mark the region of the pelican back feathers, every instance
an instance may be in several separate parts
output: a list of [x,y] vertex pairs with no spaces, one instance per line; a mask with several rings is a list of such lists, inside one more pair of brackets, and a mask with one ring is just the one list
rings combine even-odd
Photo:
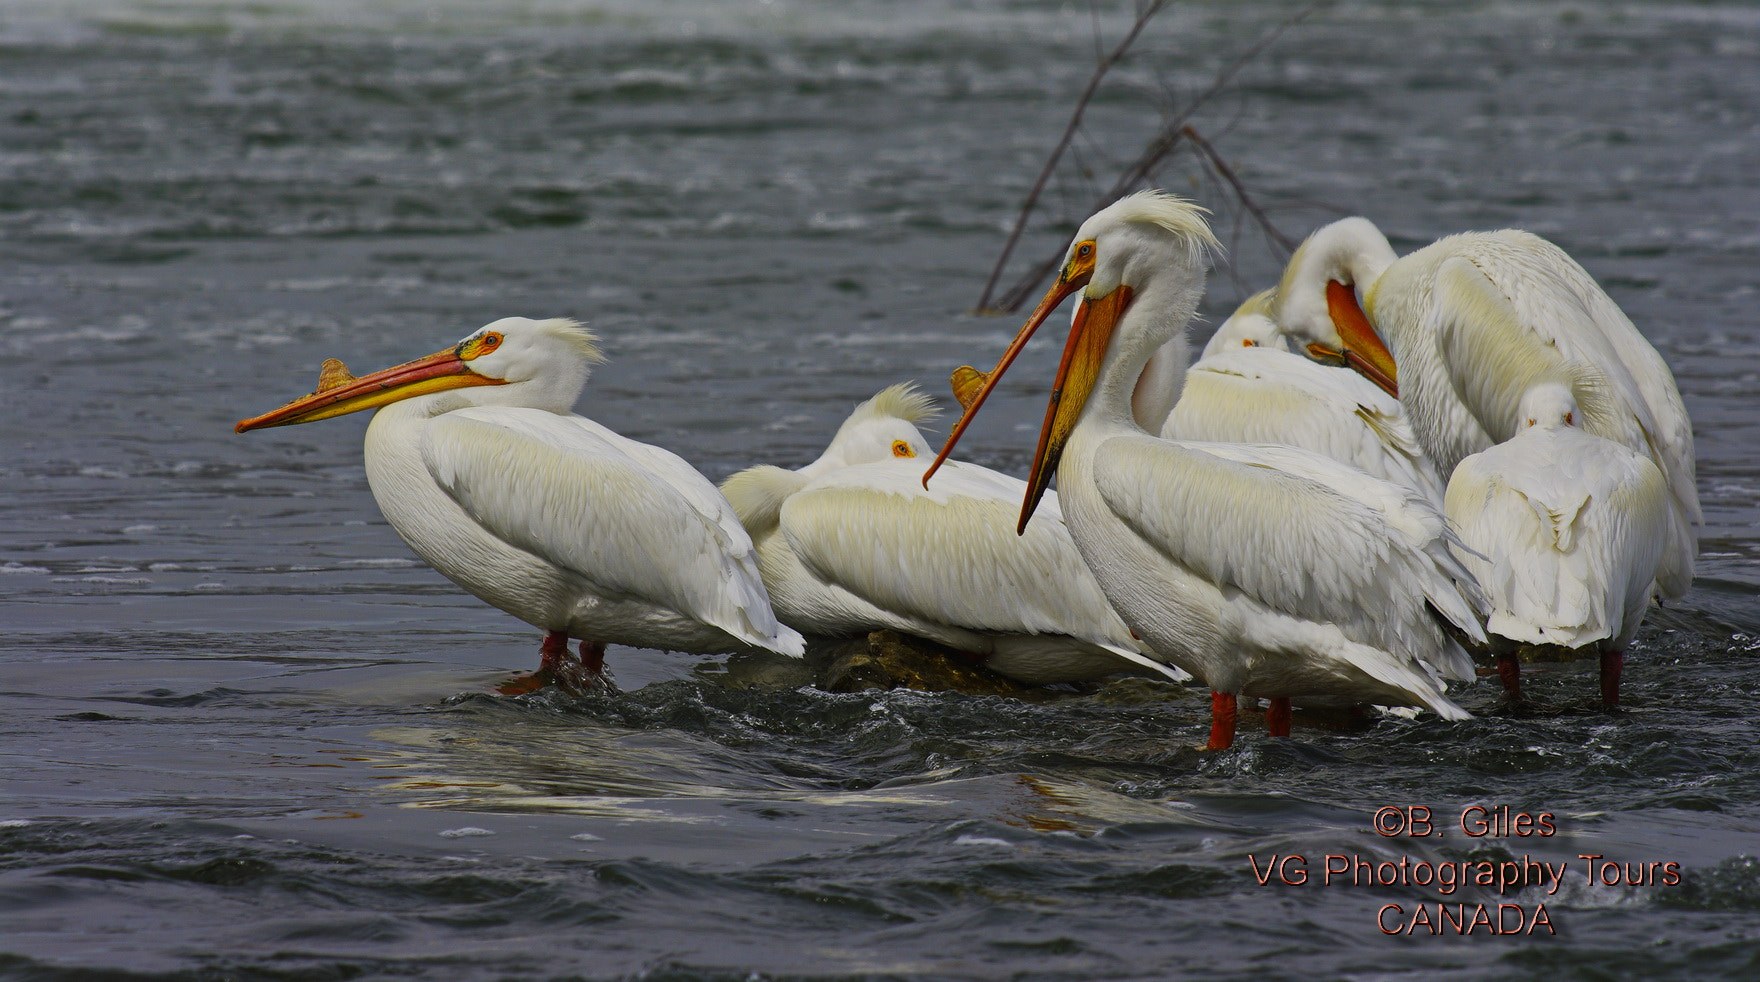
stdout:
[[[590,420],[533,409],[486,407],[444,413],[424,426],[420,452],[434,481],[486,530],[502,540],[594,584],[604,596],[645,600],[714,626],[740,642],[797,656],[805,649],[800,635],[777,622],[758,572],[752,542],[723,498],[687,463],[667,451],[624,438]],[[647,556],[647,562],[606,562],[606,556]]]

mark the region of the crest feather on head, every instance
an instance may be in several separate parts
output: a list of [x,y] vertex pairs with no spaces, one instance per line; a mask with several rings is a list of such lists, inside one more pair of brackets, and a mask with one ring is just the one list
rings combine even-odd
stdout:
[[889,386],[856,407],[848,419],[852,423],[870,419],[891,417],[901,419],[913,425],[918,425],[939,415],[940,411],[931,397],[919,390],[915,383],[906,381]]
[[581,357],[590,363],[603,363],[606,359],[597,344],[599,339],[596,333],[577,321],[566,318],[553,318],[537,321],[536,325],[539,330],[563,342],[578,352]]
[[1205,220],[1210,210],[1164,190],[1148,189],[1121,198],[1099,214],[1109,213],[1117,221],[1141,224],[1152,224],[1177,237],[1188,241],[1195,251],[1223,252],[1223,248]]

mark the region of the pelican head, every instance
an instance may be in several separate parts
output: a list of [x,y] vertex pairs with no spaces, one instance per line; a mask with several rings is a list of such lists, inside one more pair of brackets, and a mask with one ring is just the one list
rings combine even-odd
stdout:
[[1279,287],[1275,322],[1318,360],[1349,365],[1397,397],[1397,372],[1393,356],[1363,311],[1362,298],[1387,267],[1397,258],[1385,236],[1367,218],[1353,217],[1339,220],[1314,231],[1291,256]]
[[924,479],[925,483],[951,452],[966,427],[1034,332],[1070,295],[1081,293],[1042,429],[1019,526],[1023,531],[1051,478],[1063,449],[1099,379],[1116,372],[1134,382],[1152,352],[1181,333],[1195,311],[1203,286],[1210,252],[1221,248],[1204,219],[1205,209],[1163,191],[1144,191],[1125,197],[1085,220],[1066,252],[1058,277],[974,397]]
[[822,472],[848,466],[890,459],[907,459],[927,456],[930,449],[916,426],[939,414],[932,399],[909,381],[889,386],[855,408],[818,459],[799,470],[804,474],[816,475]]
[[602,360],[592,333],[572,320],[512,317],[498,320],[470,334],[455,345],[414,361],[356,378],[337,360],[326,361],[317,391],[266,414],[238,422],[235,432],[321,420],[415,398],[424,399],[431,415],[470,405],[512,405],[566,413],[577,399],[592,364]]
[[1262,347],[1283,351],[1290,351],[1289,339],[1281,330],[1272,315],[1276,301],[1276,289],[1271,287],[1245,300],[1225,322],[1219,326],[1201,353],[1201,357],[1206,358],[1228,351],[1249,347]]
[[1533,386],[1524,392],[1519,403],[1518,412],[1526,427],[1548,429],[1564,426],[1576,426],[1579,409],[1577,399],[1570,385],[1560,382],[1544,382]]

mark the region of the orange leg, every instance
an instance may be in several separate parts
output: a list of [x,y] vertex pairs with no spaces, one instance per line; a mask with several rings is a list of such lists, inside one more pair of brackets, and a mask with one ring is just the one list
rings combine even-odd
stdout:
[[605,646],[601,643],[586,640],[582,640],[579,647],[581,664],[590,676],[598,677],[604,675],[604,666]]
[[1600,685],[1603,704],[1610,709],[1619,705],[1619,689],[1624,660],[1622,651],[1605,651],[1600,654]]
[[1212,691],[1212,725],[1207,750],[1228,749],[1232,744],[1235,734],[1237,722],[1237,698],[1235,694]]
[[1498,674],[1503,683],[1506,698],[1512,702],[1520,702],[1522,698],[1520,682],[1520,662],[1513,653],[1505,653],[1497,656],[1496,666]]
[[541,665],[535,673],[514,677],[496,688],[503,695],[523,695],[538,691],[548,685],[555,684],[576,695],[585,692],[604,677],[604,644],[583,640],[580,645],[580,657],[578,663],[573,659],[569,650],[569,639],[566,633],[559,631],[548,631],[540,647]]
[[1290,697],[1274,697],[1270,700],[1266,717],[1268,734],[1273,737],[1289,737],[1291,728],[1291,720],[1293,711]]
[[558,631],[548,631],[545,636],[541,645],[541,658],[540,673],[547,672],[554,674],[565,669],[565,664],[569,656],[568,647],[569,639],[565,633]]

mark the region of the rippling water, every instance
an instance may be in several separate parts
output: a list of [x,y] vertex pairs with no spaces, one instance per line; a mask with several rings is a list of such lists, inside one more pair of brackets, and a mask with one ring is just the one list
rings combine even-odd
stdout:
[[[1375,217],[1403,250],[1459,229],[1521,225],[1558,240],[1599,277],[1675,367],[1696,425],[1707,526],[1695,589],[1646,628],[1628,663],[1628,712],[1456,723],[1386,719],[1359,733],[1318,730],[1203,755],[1203,694],[1135,678],[1042,704],[941,694],[817,692],[783,661],[612,649],[618,694],[505,698],[484,693],[536,657],[534,631],[470,599],[414,560],[381,520],[364,484],[359,417],[235,438],[230,424],[306,391],[325,356],[368,370],[428,352],[503,314],[581,316],[613,358],[590,383],[581,411],[682,454],[715,480],[754,462],[803,463],[852,403],[907,377],[939,393],[951,365],[992,360],[1019,322],[968,315],[1016,208],[1123,9],[1035,2],[543,2],[192,2],[15,0],[0,11],[0,473],[0,768],[0,977],[25,979],[996,978],[1677,976],[1751,978],[1760,970],[1760,753],[1754,742],[1760,477],[1753,310],[1760,259],[1760,17],[1749,4],[1337,3],[1293,30],[1195,120],[1289,234],[1350,211]],[[1295,4],[1177,4],[1159,18],[1092,107],[1073,173],[1055,185],[1021,261],[1049,252],[1158,121]],[[1326,855],[1430,865],[1524,859],[1571,865],[1557,892],[1321,882]],[[1213,179],[1180,160],[1161,179],[1211,206],[1230,249],[1205,304],[1212,319],[1274,276],[1281,261]],[[982,463],[1023,471],[1057,345],[1031,351],[961,449]],[[1389,937],[1425,902],[1545,905],[1557,935]],[[1555,837],[1466,837],[1456,818],[1474,803],[1554,816]],[[1680,884],[1589,883],[1580,855],[1680,864]],[[1430,806],[1441,839],[1377,836],[1370,816],[1381,806]],[[1585,706],[1594,667],[1571,664],[1532,674],[1539,699]],[[1312,871],[1300,887],[1254,876],[1293,854]],[[1461,701],[1485,710],[1496,693],[1483,683]]]

